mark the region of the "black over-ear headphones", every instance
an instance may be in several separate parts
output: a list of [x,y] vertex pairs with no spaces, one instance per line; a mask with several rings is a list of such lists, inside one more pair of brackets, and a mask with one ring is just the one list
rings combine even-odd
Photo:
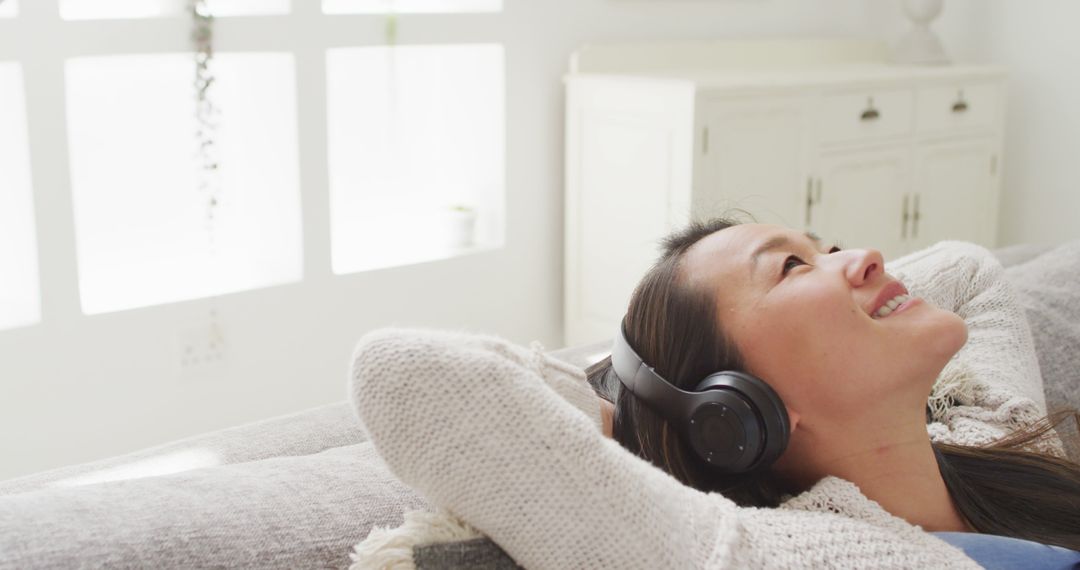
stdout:
[[789,419],[785,406],[777,393],[763,381],[747,373],[736,371],[721,371],[710,374],[699,383],[693,392],[681,390],[667,381],[646,364],[630,345],[621,324],[612,349],[612,369],[623,385],[678,430],[703,461],[727,473],[742,473],[769,466],[778,458],[787,446],[790,434]]

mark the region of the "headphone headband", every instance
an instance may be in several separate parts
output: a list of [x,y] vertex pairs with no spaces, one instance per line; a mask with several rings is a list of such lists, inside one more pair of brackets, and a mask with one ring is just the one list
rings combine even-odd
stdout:
[[624,321],[619,327],[617,341],[613,345],[611,356],[612,368],[625,387],[636,396],[649,404],[655,410],[671,422],[681,424],[689,417],[688,409],[692,403],[693,393],[681,390],[665,380],[636,353],[626,338]]

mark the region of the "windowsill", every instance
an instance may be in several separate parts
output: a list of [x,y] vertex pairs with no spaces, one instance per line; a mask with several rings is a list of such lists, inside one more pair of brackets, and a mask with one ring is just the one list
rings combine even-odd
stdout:
[[[347,260],[343,263],[334,260],[333,274],[338,275],[346,275],[384,269],[414,265],[451,259],[464,256],[502,249],[503,245],[487,243],[460,247],[449,246],[439,249],[433,249],[427,252],[415,252],[410,255],[391,260],[387,259],[359,259]],[[339,269],[339,265],[345,265],[345,269]]]

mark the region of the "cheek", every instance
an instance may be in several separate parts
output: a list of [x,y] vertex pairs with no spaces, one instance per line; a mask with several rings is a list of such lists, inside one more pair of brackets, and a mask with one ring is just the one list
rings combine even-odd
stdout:
[[741,334],[746,346],[744,352],[748,360],[769,368],[779,364],[789,364],[795,361],[797,366],[803,366],[809,361],[830,360],[841,355],[845,347],[865,336],[865,319],[861,319],[850,298],[836,294],[833,290],[804,287],[771,303],[758,305],[744,321]]
[[812,374],[823,360],[829,359],[831,350],[827,344],[819,342],[831,331],[822,330],[824,322],[819,321],[817,311],[807,310],[801,312],[784,310],[775,307],[760,310],[755,314],[756,318],[749,320],[739,335],[739,344],[749,371],[766,381],[783,396],[797,393],[801,384],[800,378]]
[[844,386],[855,387],[837,378],[839,371],[866,365],[857,355],[868,355],[868,361],[878,357],[871,346],[866,346],[868,338],[866,327],[849,303],[840,303],[837,299],[804,295],[798,300],[797,307],[779,306],[760,307],[752,319],[746,320],[737,340],[750,372],[768,382],[788,405],[798,409],[817,408],[835,398],[843,399]]

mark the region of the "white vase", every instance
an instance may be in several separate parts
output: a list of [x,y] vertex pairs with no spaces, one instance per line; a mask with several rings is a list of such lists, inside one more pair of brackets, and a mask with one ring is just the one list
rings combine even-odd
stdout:
[[897,44],[895,50],[895,60],[899,63],[938,65],[950,63],[941,41],[930,28],[930,24],[941,12],[943,8],[943,0],[904,0],[903,5],[905,13],[912,23],[912,27],[908,32]]

